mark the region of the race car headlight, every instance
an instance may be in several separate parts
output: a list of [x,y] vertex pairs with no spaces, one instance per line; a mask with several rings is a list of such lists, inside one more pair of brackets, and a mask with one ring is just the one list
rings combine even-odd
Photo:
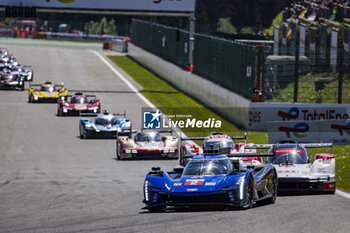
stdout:
[[129,153],[130,155],[131,151],[130,149],[126,149],[125,152],[125,153]]
[[243,176],[240,178],[239,179],[236,184],[239,185],[239,199],[243,200],[244,196],[244,187],[245,177]]
[[132,153],[138,153],[138,152],[135,148],[134,150],[133,148]]
[[174,153],[175,151],[175,149],[169,149],[170,154],[171,153]]
[[36,100],[38,100],[38,96],[35,95],[34,98]]
[[151,186],[151,182],[147,180],[146,180],[144,184],[144,191],[145,201],[147,201],[148,203],[149,199],[149,190],[148,192],[149,188],[150,184]]
[[169,149],[165,149],[164,148],[163,153],[169,153]]
[[93,126],[91,124],[87,124],[85,125],[87,128],[91,128]]

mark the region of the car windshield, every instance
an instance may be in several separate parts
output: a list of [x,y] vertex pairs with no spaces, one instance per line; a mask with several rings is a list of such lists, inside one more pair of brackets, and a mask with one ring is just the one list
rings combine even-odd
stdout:
[[95,124],[104,125],[109,125],[109,124],[113,125],[117,123],[117,119],[114,117],[109,117],[107,118],[96,118],[95,123]]
[[41,91],[50,92],[56,91],[56,88],[53,86],[42,86],[41,89]]
[[[309,158],[307,154],[305,153],[298,153],[294,151],[292,151],[288,153],[284,153],[276,154],[276,159],[274,162],[274,164],[306,164],[309,162]],[[268,161],[271,160],[271,158],[269,158]]]
[[75,103],[80,104],[86,103],[88,102],[87,97],[81,96],[76,96],[71,98],[71,103]]
[[218,150],[222,148],[233,148],[233,142],[228,140],[223,140],[219,141],[205,141],[203,145],[203,149],[206,150]]
[[159,133],[137,133],[135,136],[135,142],[156,142],[161,141],[161,137]]
[[232,164],[230,160],[231,159],[220,159],[216,160],[191,160],[186,166],[184,170],[183,175],[194,176],[207,176],[222,175],[226,174],[230,171],[232,170]]

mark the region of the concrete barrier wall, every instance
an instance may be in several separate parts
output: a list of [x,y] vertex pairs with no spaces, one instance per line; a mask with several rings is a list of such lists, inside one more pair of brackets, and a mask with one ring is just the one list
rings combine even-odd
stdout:
[[129,55],[134,59],[162,78],[170,83],[178,89],[195,98],[208,107],[213,109],[224,117],[245,129],[248,127],[248,113],[250,101],[220,86],[197,75],[185,71],[177,66],[134,45],[130,43],[129,48]]

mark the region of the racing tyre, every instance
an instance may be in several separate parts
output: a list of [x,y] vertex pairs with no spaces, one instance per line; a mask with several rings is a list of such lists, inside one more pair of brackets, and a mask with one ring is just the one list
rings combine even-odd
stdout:
[[82,140],[83,139],[87,139],[87,135],[85,131],[84,130],[82,134],[81,135]]
[[87,139],[87,135],[84,129],[83,128],[81,121],[79,124],[79,129],[80,139]]
[[62,116],[63,115],[62,110],[63,109],[58,108],[57,112],[57,116]]
[[32,103],[32,99],[30,95],[28,97],[28,102],[31,103]]
[[121,146],[119,142],[117,140],[116,149],[116,155],[118,160],[121,160],[120,151],[121,153]]
[[161,212],[165,212],[166,208],[167,207],[160,206],[156,206],[158,207],[149,207],[148,209],[149,211],[157,213]]
[[252,176],[249,176],[248,183],[248,189],[246,194],[247,196],[247,205],[243,208],[247,209],[252,208],[252,207],[254,203],[254,180]]
[[272,176],[271,180],[272,178],[272,197],[266,200],[266,203],[269,204],[274,204],[276,200],[278,187],[278,184],[276,172],[273,172]]

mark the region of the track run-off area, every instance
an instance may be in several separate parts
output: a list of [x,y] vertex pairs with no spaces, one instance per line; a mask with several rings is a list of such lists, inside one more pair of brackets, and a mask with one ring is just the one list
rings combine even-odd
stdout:
[[[57,108],[56,104],[28,104],[28,83],[25,91],[0,90],[0,232],[161,232],[280,232],[350,232],[350,200],[340,195],[311,195],[279,196],[275,205],[261,205],[248,210],[229,210],[221,211],[206,209],[199,211],[169,211],[165,213],[153,213],[143,210],[143,184],[145,176],[152,166],[159,166],[164,170],[171,170],[178,162],[174,160],[139,160],[117,161],[115,154],[115,140],[98,139],[80,140],[79,135],[79,117],[56,117]],[[122,71],[106,58],[106,53],[102,51],[100,44],[92,44],[48,41],[0,40],[0,47],[8,49],[22,65],[31,65],[34,71],[34,83],[41,84],[48,80],[58,84],[63,82],[68,90],[78,90],[93,91],[102,102],[102,108],[115,113],[126,111],[128,118],[132,120],[134,129],[140,129],[141,123],[142,108],[150,105],[138,91],[139,87]]]

